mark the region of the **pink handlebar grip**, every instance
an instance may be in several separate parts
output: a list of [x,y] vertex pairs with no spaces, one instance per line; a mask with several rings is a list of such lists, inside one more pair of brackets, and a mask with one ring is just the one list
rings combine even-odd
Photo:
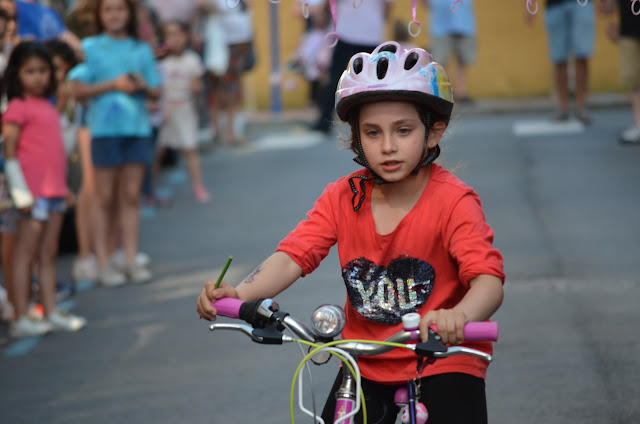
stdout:
[[465,340],[470,341],[498,341],[498,322],[470,322],[465,325],[464,334]]
[[239,311],[241,306],[244,302],[238,299],[226,297],[210,303],[217,310],[217,314],[223,316],[231,318],[239,318]]
[[[470,322],[465,325],[464,332],[464,337],[465,341],[498,341],[498,322]],[[433,324],[429,327],[437,332],[437,326]]]

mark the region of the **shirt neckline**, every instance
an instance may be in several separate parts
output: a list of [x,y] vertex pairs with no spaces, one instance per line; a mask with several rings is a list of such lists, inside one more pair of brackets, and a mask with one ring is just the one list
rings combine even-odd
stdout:
[[[426,194],[431,189],[433,176],[436,172],[437,164],[431,164],[430,174],[427,182],[418,200],[413,207],[409,210],[392,231],[386,234],[382,234],[378,233],[376,226],[375,218],[372,211],[372,196],[370,195],[365,199],[364,208],[368,216],[369,221],[374,233],[377,238],[392,238],[399,230],[414,212],[416,210],[420,207]],[[370,182],[371,192],[373,188],[373,182]]]

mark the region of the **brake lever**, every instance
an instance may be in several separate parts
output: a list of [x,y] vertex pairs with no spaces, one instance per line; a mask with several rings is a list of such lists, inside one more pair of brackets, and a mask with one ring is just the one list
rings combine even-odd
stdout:
[[478,350],[466,347],[460,346],[449,347],[446,352],[434,352],[434,357],[439,358],[443,358],[460,354],[464,354],[472,356],[481,359],[485,360],[487,362],[492,362],[492,355],[486,353]]
[[466,347],[460,346],[448,347],[441,343],[441,338],[433,329],[429,328],[428,341],[406,346],[414,351],[417,355],[429,358],[444,358],[455,355],[464,354],[472,356],[490,362],[492,361],[492,356],[484,352]]
[[209,331],[214,331],[217,329],[232,330],[241,332],[252,338],[253,338],[252,331],[253,333],[253,328],[250,326],[245,324],[225,323],[213,323],[209,325]]

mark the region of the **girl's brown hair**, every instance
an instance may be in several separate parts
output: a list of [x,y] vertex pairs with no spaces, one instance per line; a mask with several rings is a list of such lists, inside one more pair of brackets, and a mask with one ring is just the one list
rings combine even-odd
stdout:
[[43,95],[44,98],[52,97],[56,92],[57,88],[53,63],[51,58],[44,46],[40,43],[35,41],[22,41],[14,47],[9,59],[4,75],[3,88],[8,100],[15,98],[24,98],[25,94],[24,89],[19,77],[20,70],[27,60],[34,57],[38,58],[45,62],[48,67],[50,72],[48,85]]

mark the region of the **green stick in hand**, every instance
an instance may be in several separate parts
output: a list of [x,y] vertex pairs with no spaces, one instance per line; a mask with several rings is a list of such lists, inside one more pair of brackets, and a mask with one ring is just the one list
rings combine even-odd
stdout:
[[226,272],[229,267],[232,260],[233,260],[233,256],[229,256],[226,263],[221,272],[220,276],[219,276],[215,286],[215,289],[219,288],[220,285]]

